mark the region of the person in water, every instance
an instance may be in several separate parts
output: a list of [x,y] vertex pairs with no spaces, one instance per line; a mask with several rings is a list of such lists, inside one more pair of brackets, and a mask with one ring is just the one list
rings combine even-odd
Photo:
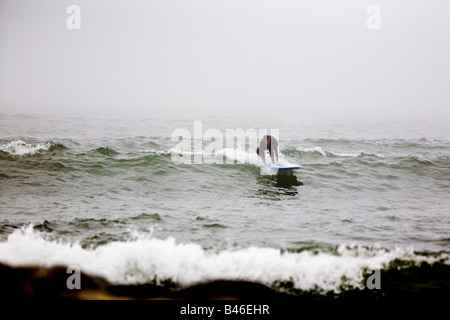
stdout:
[[[262,139],[256,151],[257,153],[261,158],[264,164],[266,164],[265,157],[265,151],[268,150],[270,154],[272,165],[278,165],[278,142],[275,138],[270,135],[265,135]],[[274,155],[276,159],[276,163],[274,160]]]

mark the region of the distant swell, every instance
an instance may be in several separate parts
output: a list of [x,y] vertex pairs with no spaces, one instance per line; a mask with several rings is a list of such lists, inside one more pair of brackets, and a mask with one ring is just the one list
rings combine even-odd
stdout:
[[92,151],[103,155],[110,156],[114,156],[119,154],[120,153],[111,148],[107,147],[100,147]]

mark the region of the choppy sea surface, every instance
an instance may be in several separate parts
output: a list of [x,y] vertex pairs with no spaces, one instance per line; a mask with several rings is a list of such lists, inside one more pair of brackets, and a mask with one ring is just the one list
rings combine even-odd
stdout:
[[[394,270],[437,263],[447,269],[450,262],[450,128],[448,120],[434,121],[326,121],[289,118],[247,119],[227,117],[186,118],[174,116],[139,119],[104,119],[46,116],[0,115],[0,263],[16,267],[30,265],[44,266],[77,265],[85,272],[101,276],[116,284],[172,283],[178,286],[187,286],[216,279],[253,281],[294,294],[299,291],[342,292],[349,288],[365,288],[364,276],[368,269]],[[279,129],[280,165],[302,165],[301,169],[285,174],[261,171],[263,166],[249,143],[200,150],[200,155],[214,159],[216,163],[189,164],[173,162],[173,154],[192,160],[199,150],[178,150],[179,142],[172,139],[173,131],[181,127],[194,135],[194,121],[202,121],[202,132],[214,127],[225,135],[227,129]],[[434,283],[447,282],[449,278],[437,276]]]

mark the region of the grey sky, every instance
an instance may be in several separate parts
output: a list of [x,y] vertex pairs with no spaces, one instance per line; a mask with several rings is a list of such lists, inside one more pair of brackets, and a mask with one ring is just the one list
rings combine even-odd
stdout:
[[[1,0],[0,5],[0,113],[57,114],[87,116],[151,116],[155,114],[192,111],[206,113],[291,111],[297,116],[333,116],[450,118],[450,0],[333,1],[315,0],[171,0],[127,1],[95,0],[69,1]],[[67,7],[74,4],[81,8],[81,30],[70,30],[66,27]],[[369,30],[366,25],[369,15],[366,11],[370,4],[381,8],[381,30]]]

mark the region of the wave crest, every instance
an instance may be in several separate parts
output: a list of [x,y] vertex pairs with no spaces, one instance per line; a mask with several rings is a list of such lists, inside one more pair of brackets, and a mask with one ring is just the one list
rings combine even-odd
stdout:
[[380,154],[373,153],[369,153],[363,150],[359,150],[359,151],[355,153],[341,152],[337,152],[330,150],[323,150],[321,146],[317,146],[310,148],[299,147],[295,150],[303,153],[314,153],[319,154],[325,157],[355,157],[368,156],[372,156],[380,158],[384,158],[384,155]]
[[21,140],[13,141],[6,144],[0,145],[0,150],[8,154],[13,155],[23,156],[28,155],[34,155],[43,151],[49,151],[53,150],[58,147],[65,148],[62,144],[52,143],[54,142],[49,142],[33,144],[27,143]]
[[212,280],[247,280],[272,286],[277,283],[290,282],[294,288],[301,290],[313,290],[321,292],[338,291],[347,287],[360,288],[364,286],[364,276],[368,268],[377,269],[386,268],[395,261],[406,261],[410,264],[431,263],[437,262],[449,264],[450,260],[448,253],[442,253],[437,256],[418,255],[412,249],[398,248],[389,250],[377,247],[370,248],[356,245],[347,246],[341,245],[333,252],[314,251],[288,252],[273,248],[257,247],[219,250],[205,249],[196,243],[177,243],[174,238],[158,239],[146,234],[136,234],[128,241],[114,241],[98,247],[85,249],[78,243],[66,243],[48,239],[30,226],[13,232],[6,241],[0,243],[0,262],[15,266],[26,265],[50,266],[65,265],[78,265],[82,271],[101,276],[116,284],[143,284],[155,281],[161,283],[168,280],[179,285],[189,285]]

